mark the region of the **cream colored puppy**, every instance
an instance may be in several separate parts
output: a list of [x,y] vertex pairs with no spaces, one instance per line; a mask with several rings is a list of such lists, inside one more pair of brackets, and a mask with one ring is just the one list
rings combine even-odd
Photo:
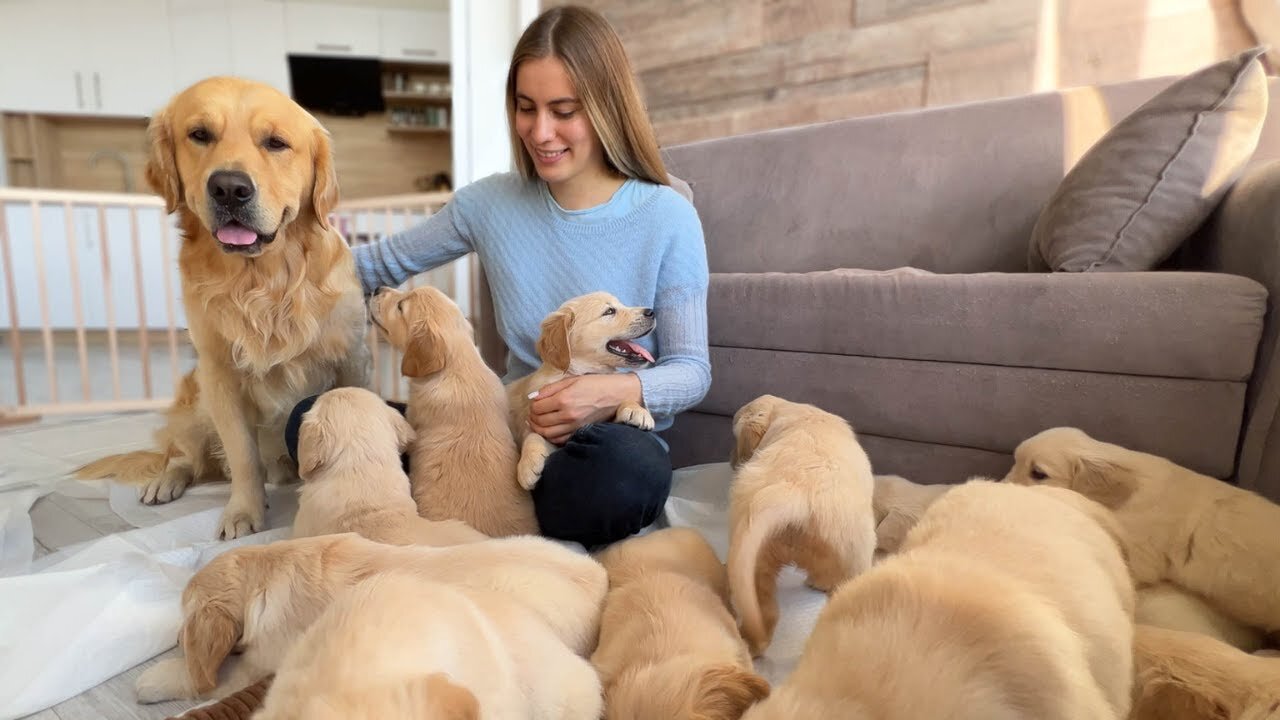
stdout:
[[[510,408],[510,429],[521,449],[517,476],[522,487],[532,489],[540,478],[546,459],[556,448],[544,437],[529,430],[528,421],[533,393],[545,386],[571,376],[608,373],[638,368],[655,361],[648,350],[634,341],[652,332],[656,324],[651,308],[627,307],[609,293],[595,292],[568,300],[544,319],[536,349],[544,364],[532,373],[511,383],[507,389]],[[636,403],[624,403],[617,408],[613,421],[649,431],[654,427],[654,419],[647,409]]]
[[769,694],[768,682],[754,672],[750,654],[728,609],[726,570],[706,540],[695,529],[671,528],[627,539],[608,548],[597,557],[609,573],[611,589],[605,601],[598,646],[591,659],[604,685],[608,720],[737,720],[749,705]]
[[1265,636],[1255,628],[1239,623],[1228,617],[1198,596],[1170,583],[1160,583],[1156,585],[1138,589],[1135,619],[1137,623],[1154,627],[1198,633],[1209,636],[1245,652],[1253,652],[1263,648],[1267,642]]
[[[461,587],[502,592],[523,603],[547,622],[555,636],[579,655],[585,655],[596,643],[601,607],[608,583],[606,571],[596,560],[539,537],[506,538],[441,548],[383,545],[350,533],[273,542],[267,545],[232,549],[214,558],[190,579],[182,596],[183,624],[179,641],[185,656],[161,661],[142,674],[136,684],[140,703],[224,695],[275,671],[288,649],[341,592],[367,578],[389,571],[404,572]],[[241,652],[229,660],[233,648]]]
[[1129,550],[1131,570],[1140,586],[1168,581],[1193,592],[1236,621],[1272,633],[1280,628],[1280,507],[1257,495],[1179,466],[1163,458],[1095,440],[1076,428],[1054,428],[1040,433],[1020,444],[1014,453],[1015,464],[1004,480],[1021,484],[1043,484],[1071,489],[1108,507],[1124,527],[1131,542]]
[[917,523],[929,506],[954,485],[945,484],[919,485],[897,475],[878,475],[874,477],[875,485],[873,505],[876,523],[877,551],[889,554],[896,553],[909,531]]
[[599,720],[602,708],[600,681],[590,664],[568,648],[537,614],[503,592],[455,587],[414,574],[393,571],[365,580],[337,597],[285,656],[261,708],[253,720],[383,720],[391,718],[529,720]]
[[437,288],[422,287],[407,293],[383,287],[371,301],[371,317],[384,336],[403,356],[401,368],[411,385],[407,416],[417,435],[410,457],[411,486],[419,515],[432,520],[457,519],[492,537],[538,533],[538,527],[530,494],[516,483],[517,448],[508,428],[508,402],[502,382],[484,362],[474,342],[473,329],[456,304]]
[[1122,720],[1130,712],[1133,652],[1133,589],[1117,539],[1097,521],[1106,515],[1087,506],[1093,504],[1073,493],[974,480],[950,490],[932,505],[907,538],[900,552],[840,587],[823,610],[794,672],[743,717],[752,720],[792,720],[796,718],[839,718],[851,720],[917,720],[928,717],[955,720]]
[[340,388],[322,394],[305,414],[300,428],[298,445],[299,473],[303,481],[292,536],[303,537],[353,531],[371,540],[388,544],[445,546],[482,541],[488,537],[459,520],[431,521],[419,516],[410,492],[410,482],[401,465],[400,454],[410,448],[416,435],[407,420],[375,393],[359,388]]
[[770,643],[778,618],[776,595],[777,574],[784,565],[795,563],[807,572],[809,585],[828,592],[871,566],[877,542],[872,501],[874,483],[870,461],[846,420],[811,405],[801,404],[764,394],[738,410],[732,423],[736,442],[730,461],[736,470],[730,491],[730,539],[728,567],[731,600],[741,622],[741,631],[755,657],[762,655]]
[[1135,667],[1134,705],[1130,720],[1280,720],[1280,658],[1249,655],[1216,640],[1199,634],[1139,625],[1136,630],[1134,647]]

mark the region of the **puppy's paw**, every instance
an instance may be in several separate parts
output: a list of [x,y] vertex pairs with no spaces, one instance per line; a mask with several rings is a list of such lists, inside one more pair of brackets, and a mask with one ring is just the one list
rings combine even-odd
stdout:
[[244,501],[233,494],[224,510],[220,524],[219,538],[223,540],[230,540],[249,535],[265,529],[265,504],[260,501]]
[[182,496],[192,480],[190,468],[174,467],[169,467],[160,476],[151,480],[139,489],[139,499],[143,504],[150,505],[164,504],[177,499]]
[[140,674],[135,682],[135,689],[138,703],[147,704],[179,699],[194,699],[195,695],[190,684],[185,661],[182,657],[171,657],[159,661]]
[[527,490],[532,490],[538,482],[545,463],[545,458],[540,454],[531,455],[527,454],[521,457],[517,467],[517,479],[521,487]]
[[635,403],[624,403],[618,407],[614,420],[617,423],[629,425],[645,431],[651,431],[655,424],[654,418],[648,410]]

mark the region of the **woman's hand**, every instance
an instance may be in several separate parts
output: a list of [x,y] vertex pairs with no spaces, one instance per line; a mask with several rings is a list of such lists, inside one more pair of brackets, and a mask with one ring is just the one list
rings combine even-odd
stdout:
[[588,424],[612,419],[619,405],[627,401],[641,404],[642,398],[640,379],[633,373],[583,375],[567,378],[542,387],[530,405],[529,423],[531,430],[556,445],[562,445],[578,429]]

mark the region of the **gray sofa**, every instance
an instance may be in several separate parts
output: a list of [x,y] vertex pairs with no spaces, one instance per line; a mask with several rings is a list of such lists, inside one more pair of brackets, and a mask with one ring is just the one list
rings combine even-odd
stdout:
[[[1045,427],[1072,424],[1102,439],[1169,457],[1180,464],[1280,499],[1280,374],[1274,305],[1280,294],[1280,166],[1266,163],[1280,155],[1279,85],[1271,81],[1272,111],[1250,167],[1194,238],[1160,271],[1124,273],[1028,273],[1028,241],[1039,212],[1064,175],[1069,137],[1063,94],[1052,93],[827,123],[668,147],[668,171],[688,182],[705,231],[711,275],[708,306],[713,385],[705,400],[666,433],[676,467],[728,459],[731,416],[744,403],[764,392],[819,405],[851,420],[879,473],[898,473],[919,482],[958,482],[973,474],[1003,475],[1017,443]],[[1098,88],[1110,121],[1119,120],[1172,81],[1166,78]],[[492,362],[503,352],[492,328],[481,328],[481,346]]]

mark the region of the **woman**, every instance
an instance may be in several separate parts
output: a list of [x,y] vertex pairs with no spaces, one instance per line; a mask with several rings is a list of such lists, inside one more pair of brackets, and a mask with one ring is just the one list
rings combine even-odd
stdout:
[[[459,189],[443,210],[416,227],[353,251],[365,292],[403,283],[411,276],[476,251],[490,282],[498,330],[509,349],[506,382],[528,374],[540,364],[535,348],[543,318],[569,298],[597,290],[609,291],[627,305],[653,307],[658,321],[655,335],[642,340],[657,359],[655,366],[635,372],[574,377],[543,387],[531,407],[530,428],[561,447],[549,458],[532,496],[543,535],[596,547],[627,537],[658,519],[670,489],[671,465],[666,446],[653,434],[609,421],[622,401],[640,402],[654,415],[657,431],[670,427],[673,416],[702,400],[710,385],[706,323],[707,262],[701,227],[694,209],[670,185],[622,43],[602,15],[570,5],[543,12],[524,32],[513,53],[506,89],[510,137],[518,172],[494,175]],[[293,413],[296,422],[309,403],[305,401]],[[295,453],[296,433],[289,433],[289,447]]]

